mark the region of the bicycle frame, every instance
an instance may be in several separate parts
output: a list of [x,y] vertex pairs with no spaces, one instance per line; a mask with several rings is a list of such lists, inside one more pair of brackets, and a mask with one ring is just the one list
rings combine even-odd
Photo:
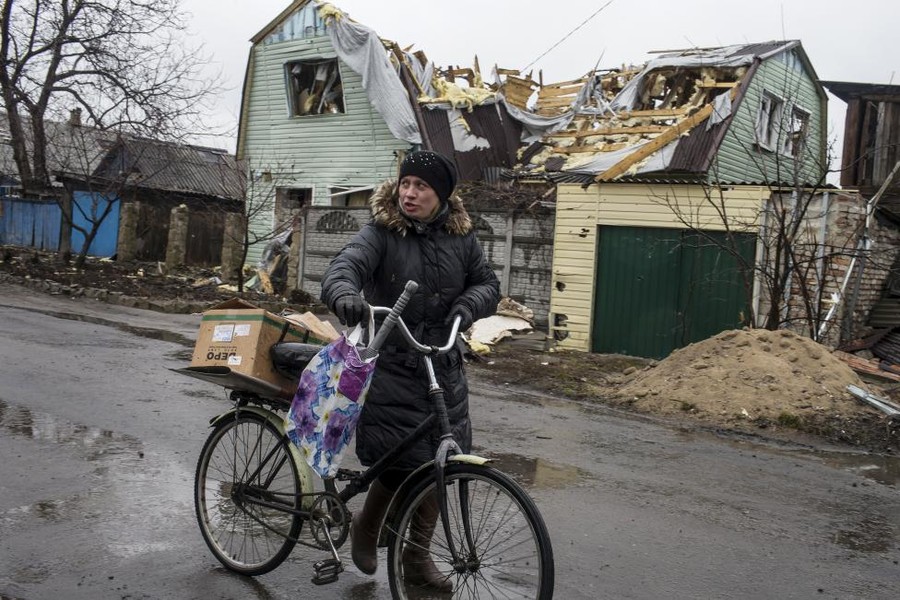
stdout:
[[[400,314],[417,287],[414,282],[408,282],[404,291],[393,307],[370,306],[371,315],[385,315],[380,327],[374,332],[368,348],[360,352],[365,357],[374,356],[394,328],[398,329],[411,350],[422,357],[428,382],[427,396],[431,406],[431,413],[395,447],[363,472],[339,469],[336,477],[323,478],[324,492],[315,492],[313,471],[294,444],[287,441],[289,455],[279,454],[279,447],[272,447],[251,472],[236,473],[232,476],[237,484],[232,492],[232,501],[249,517],[268,529],[296,543],[331,551],[333,558],[316,563],[317,583],[333,581],[342,569],[336,548],[343,544],[349,531],[349,520],[346,505],[351,498],[367,490],[371,484],[419,441],[433,431],[439,434],[439,441],[434,460],[416,469],[395,492],[386,514],[391,514],[412,486],[434,473],[441,524],[448,541],[453,567],[461,572],[466,568],[466,557],[477,556],[468,511],[468,482],[461,482],[462,516],[466,548],[457,548],[452,538],[444,475],[447,462],[463,462],[484,465],[488,459],[463,453],[453,436],[443,390],[438,382],[434,367],[434,357],[451,351],[456,345],[461,318],[457,317],[452,324],[448,341],[442,346],[431,346],[419,343],[410,332]],[[251,412],[264,419],[286,438],[283,418],[274,411],[288,408],[289,401],[286,397],[275,398],[257,391],[235,389],[230,393],[236,407],[210,420],[210,424],[215,425],[231,416],[238,417],[242,411]],[[248,507],[254,505],[294,515],[309,521],[315,545],[273,529],[256,517]],[[295,494],[279,494],[268,490],[269,481],[284,464],[285,459],[293,461],[298,475],[299,492]],[[332,538],[331,527],[339,528],[338,538]],[[346,481],[344,488],[338,491],[336,481]],[[277,455],[279,461],[272,470],[271,463]],[[289,495],[294,502],[287,501]]]

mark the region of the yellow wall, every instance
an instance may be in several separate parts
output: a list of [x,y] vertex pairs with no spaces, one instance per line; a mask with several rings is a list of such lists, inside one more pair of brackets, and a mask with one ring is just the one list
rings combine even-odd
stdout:
[[[696,228],[721,231],[726,229],[725,222],[732,230],[757,231],[759,213],[770,193],[767,187],[747,186],[718,189],[684,185],[655,185],[631,183],[606,183],[590,185],[586,190],[576,184],[558,185],[552,276],[550,315],[551,332],[562,331],[569,335],[557,343],[560,348],[590,351],[596,270],[597,226],[606,225],[664,228]],[[554,327],[554,319],[557,314],[568,317],[564,325]]]

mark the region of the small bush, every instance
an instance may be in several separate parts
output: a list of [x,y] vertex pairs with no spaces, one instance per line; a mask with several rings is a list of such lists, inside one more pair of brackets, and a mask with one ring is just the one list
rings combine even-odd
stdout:
[[782,412],[778,415],[777,420],[778,424],[784,427],[788,428],[797,429],[801,429],[802,421],[800,417],[796,415],[786,412]]

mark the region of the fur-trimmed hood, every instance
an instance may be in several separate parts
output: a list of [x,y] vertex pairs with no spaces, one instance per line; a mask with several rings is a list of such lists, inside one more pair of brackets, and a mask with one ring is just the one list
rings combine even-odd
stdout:
[[[373,221],[403,235],[410,231],[416,230],[413,220],[406,216],[400,211],[397,181],[392,179],[382,183],[371,196],[369,202],[371,208]],[[447,232],[453,235],[466,235],[474,227],[460,197],[452,193],[448,200],[449,210],[446,216],[442,225]]]

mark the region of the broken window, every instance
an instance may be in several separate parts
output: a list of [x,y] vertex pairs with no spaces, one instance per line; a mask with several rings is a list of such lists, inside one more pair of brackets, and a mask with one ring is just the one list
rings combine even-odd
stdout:
[[296,116],[343,113],[345,112],[341,78],[337,58],[290,62],[286,65],[291,115]]
[[791,117],[787,125],[782,150],[783,154],[795,157],[799,157],[802,152],[806,139],[809,121],[810,117],[810,113],[798,107],[794,106],[791,111]]
[[765,149],[772,151],[777,148],[778,138],[778,133],[783,107],[783,101],[771,94],[767,93],[763,93],[760,103],[756,124],[756,141],[759,146]]

